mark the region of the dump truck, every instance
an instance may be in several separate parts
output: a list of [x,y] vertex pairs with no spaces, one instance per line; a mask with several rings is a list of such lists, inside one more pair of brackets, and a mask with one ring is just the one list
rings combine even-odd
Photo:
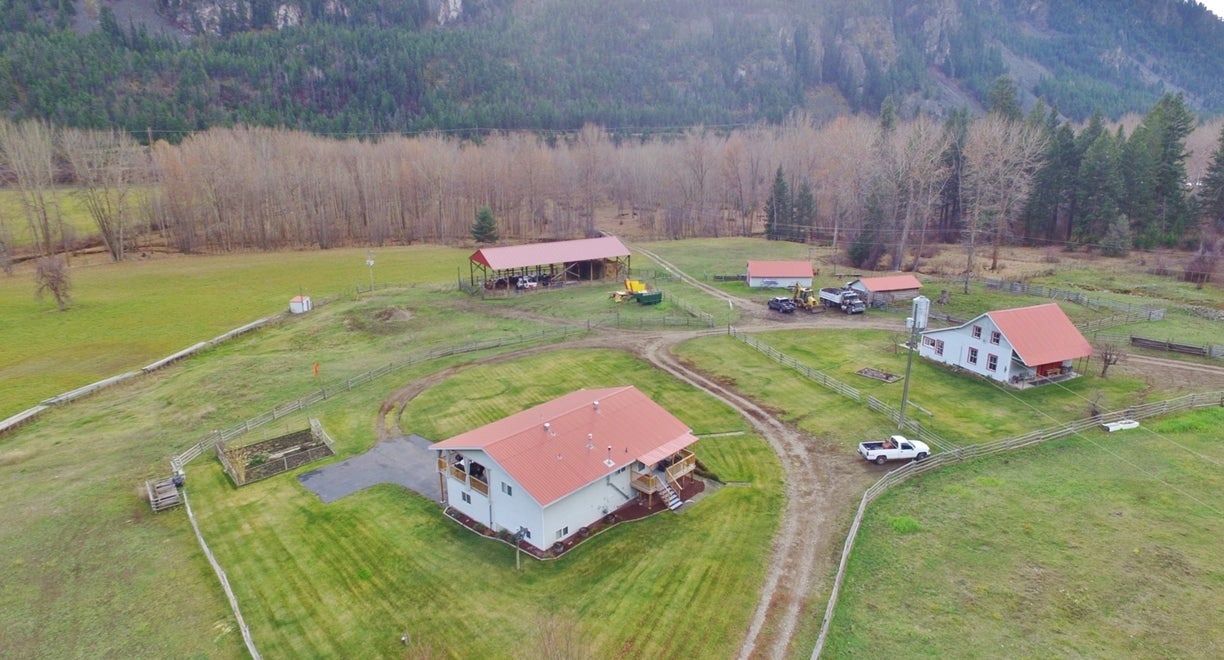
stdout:
[[819,297],[826,307],[839,309],[848,315],[865,312],[866,306],[855,290],[843,287],[828,287],[820,289]]
[[820,298],[809,287],[801,287],[798,283],[791,286],[791,299],[797,309],[801,309],[810,313],[822,310]]

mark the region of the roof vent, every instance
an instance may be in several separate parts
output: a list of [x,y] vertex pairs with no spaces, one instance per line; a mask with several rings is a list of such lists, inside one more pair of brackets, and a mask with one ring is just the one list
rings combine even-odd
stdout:
[[556,460],[559,461],[561,461],[563,457],[562,458],[562,454],[558,453],[556,456]]
[[593,403],[594,410],[597,411],[599,410],[599,401],[597,400],[596,399]]
[[593,435],[592,433],[588,433],[588,442],[586,446],[587,450],[590,451],[593,449]]

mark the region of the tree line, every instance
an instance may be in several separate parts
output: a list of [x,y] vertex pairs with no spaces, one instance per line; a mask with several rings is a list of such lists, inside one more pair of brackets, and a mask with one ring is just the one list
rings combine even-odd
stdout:
[[958,111],[942,123],[924,116],[906,121],[887,111],[878,118],[844,117],[822,124],[801,113],[782,123],[719,132],[698,125],[673,138],[619,141],[595,124],[559,137],[505,131],[473,142],[440,135],[339,140],[286,129],[256,127],[220,128],[193,134],[178,144],[140,145],[124,132],[61,128],[38,120],[0,121],[0,164],[21,196],[20,216],[0,218],[0,239],[11,251],[13,231],[23,226],[41,255],[65,253],[73,244],[60,207],[63,195],[80,196],[113,259],[123,259],[141,234],[153,232],[172,249],[190,253],[467,241],[482,208],[492,214],[501,240],[523,242],[596,235],[596,210],[614,209],[620,221],[662,239],[764,234],[773,240],[829,241],[858,267],[917,270],[926,245],[937,242],[964,245],[970,271],[978,255],[989,253],[992,266],[1001,245],[1049,245],[1121,255],[1131,248],[1196,247],[1224,232],[1224,128],[1203,176],[1191,182],[1186,172],[1186,140],[1196,121],[1179,96],[1166,95],[1130,130],[1109,127],[1098,117],[1078,129],[1042,108],[1022,117],[1002,84],[995,109],[981,117]]

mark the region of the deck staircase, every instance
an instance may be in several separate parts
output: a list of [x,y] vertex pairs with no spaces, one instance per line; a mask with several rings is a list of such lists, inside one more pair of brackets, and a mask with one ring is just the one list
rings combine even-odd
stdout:
[[668,484],[666,479],[662,479],[663,490],[661,496],[667,505],[669,509],[674,511],[682,506],[683,502],[678,493]]
[[172,477],[157,481],[146,481],[145,485],[151,507],[155,513],[180,505],[182,500]]

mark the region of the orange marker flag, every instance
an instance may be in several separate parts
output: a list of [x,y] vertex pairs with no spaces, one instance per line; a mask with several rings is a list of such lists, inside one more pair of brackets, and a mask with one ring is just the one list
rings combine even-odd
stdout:
[[313,371],[314,377],[318,378],[319,372],[319,363],[315,362],[313,366]]

